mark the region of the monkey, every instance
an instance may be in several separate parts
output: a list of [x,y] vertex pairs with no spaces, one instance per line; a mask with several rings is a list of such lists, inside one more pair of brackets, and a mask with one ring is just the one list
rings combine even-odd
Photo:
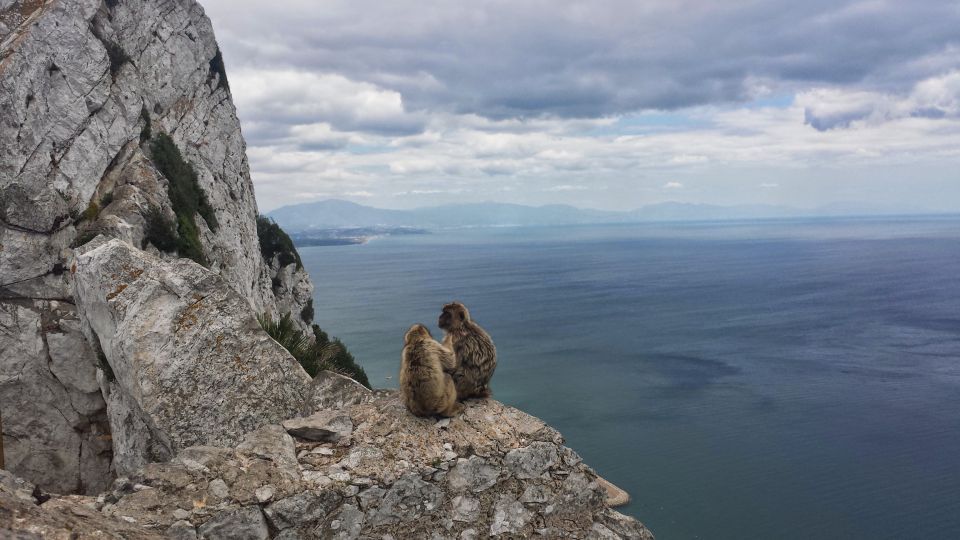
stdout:
[[421,324],[414,324],[407,331],[404,338],[399,379],[401,395],[404,403],[410,412],[417,416],[438,416],[453,417],[464,408],[457,400],[456,387],[450,373],[456,367],[453,353],[434,340],[427,327]]
[[442,345],[453,352],[456,364],[452,374],[457,389],[458,399],[463,400],[473,397],[484,398],[491,396],[489,383],[497,364],[496,349],[490,336],[477,324],[473,322],[465,305],[459,302],[453,302],[443,306],[438,322],[439,327],[446,332]]

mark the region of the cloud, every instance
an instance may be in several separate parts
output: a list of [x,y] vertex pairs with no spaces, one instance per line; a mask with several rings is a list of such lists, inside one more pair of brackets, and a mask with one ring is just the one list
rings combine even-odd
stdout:
[[905,95],[837,89],[819,89],[806,92],[798,96],[797,102],[804,106],[805,122],[820,131],[838,128],[846,128],[857,122],[874,124],[908,117],[941,118],[960,118],[960,69],[945,74],[920,81]]
[[234,94],[236,106],[243,112],[242,120],[263,123],[324,126],[327,131],[360,131],[374,134],[400,135],[420,133],[424,128],[426,119],[421,115],[407,112],[400,92],[382,88],[370,83],[352,80],[340,74],[287,70],[241,69],[231,73],[232,85],[239,89]]
[[[946,1],[834,0],[786,1],[629,0],[493,2],[332,0],[321,5],[307,0],[205,0],[230,72],[232,93],[241,119],[258,199],[265,209],[307,198],[360,197],[371,203],[482,200],[495,196],[535,204],[558,202],[630,209],[660,197],[713,203],[808,192],[823,200],[837,195],[825,179],[870,178],[909,165],[909,182],[953,182],[960,157],[960,9]],[[782,190],[772,192],[768,178],[776,178]],[[923,179],[914,170],[931,171]]]
[[960,45],[960,12],[952,2],[921,0],[909,2],[846,0],[710,2],[706,0],[600,0],[586,4],[572,0],[511,2],[479,0],[468,5],[437,0],[382,2],[370,0],[333,0],[321,6],[307,0],[254,1],[209,0],[204,3],[215,22],[229,66],[317,74],[324,86],[338,85],[324,74],[336,74],[345,80],[402,96],[408,111],[443,111],[500,119],[541,116],[596,118],[648,109],[673,109],[754,99],[759,89],[782,91],[805,86],[859,85],[882,91],[903,91],[917,81],[956,66],[956,50]]

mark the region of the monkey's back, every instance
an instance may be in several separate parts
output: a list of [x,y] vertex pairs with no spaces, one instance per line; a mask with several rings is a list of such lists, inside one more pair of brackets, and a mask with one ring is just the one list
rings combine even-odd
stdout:
[[486,397],[490,395],[489,384],[495,370],[497,363],[496,349],[491,337],[476,323],[471,322],[456,332],[448,335],[450,345],[456,358],[457,366],[452,375],[455,383],[459,400],[471,397]]
[[443,371],[439,354],[440,345],[436,343],[418,342],[404,346],[399,380],[401,396],[408,409],[417,416],[427,416],[439,414],[448,414],[456,403],[456,390],[451,376]]

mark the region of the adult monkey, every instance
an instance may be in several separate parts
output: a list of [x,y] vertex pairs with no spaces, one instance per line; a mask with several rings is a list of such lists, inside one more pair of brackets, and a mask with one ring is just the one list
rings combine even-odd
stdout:
[[445,331],[443,346],[453,351],[456,361],[456,366],[452,374],[456,387],[459,401],[473,397],[484,398],[491,396],[489,384],[497,363],[495,346],[487,332],[472,320],[466,306],[459,302],[452,302],[444,306],[438,321],[439,327]]
[[401,367],[399,380],[401,397],[408,410],[418,416],[454,416],[464,408],[458,401],[454,383],[448,371],[453,368],[454,360],[452,352],[444,348],[432,338],[427,328],[421,324],[413,324],[405,335],[401,361]]

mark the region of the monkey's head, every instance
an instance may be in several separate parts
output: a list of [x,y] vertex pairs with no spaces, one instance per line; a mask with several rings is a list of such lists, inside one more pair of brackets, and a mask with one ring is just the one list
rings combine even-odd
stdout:
[[453,302],[448,304],[444,305],[443,309],[438,321],[438,326],[445,331],[451,331],[462,327],[465,323],[470,322],[470,315],[465,305],[459,302]]
[[406,333],[404,339],[404,344],[408,345],[419,340],[432,338],[428,328],[424,324],[416,323],[411,326]]

